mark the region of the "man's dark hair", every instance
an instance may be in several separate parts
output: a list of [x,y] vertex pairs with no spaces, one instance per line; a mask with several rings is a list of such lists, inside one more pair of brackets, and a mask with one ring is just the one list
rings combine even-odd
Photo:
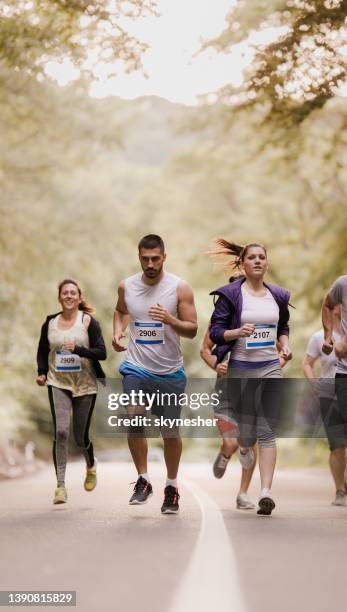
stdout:
[[146,249],[150,249],[159,248],[162,253],[166,252],[165,251],[165,248],[164,243],[161,237],[157,235],[153,234],[150,234],[145,236],[139,241],[138,248],[139,252],[142,248]]

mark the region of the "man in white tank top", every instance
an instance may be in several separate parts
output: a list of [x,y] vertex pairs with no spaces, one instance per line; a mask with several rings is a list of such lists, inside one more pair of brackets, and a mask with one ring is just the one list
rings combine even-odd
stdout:
[[[197,319],[193,293],[191,287],[175,275],[165,272],[163,267],[166,257],[164,243],[159,236],[151,234],[142,238],[138,246],[142,271],[120,282],[118,289],[118,297],[113,320],[114,326],[113,347],[116,352],[127,351],[119,370],[123,377],[123,388],[125,393],[166,393],[175,394],[177,398],[184,392],[186,381],[180,344],[180,337],[194,338],[197,332]],[[129,430],[128,440],[129,448],[139,476],[129,503],[133,505],[144,504],[153,493],[147,468],[147,441],[142,427],[134,427]],[[177,475],[182,448],[178,428],[173,432],[171,428],[169,437],[162,429],[167,476],[162,513],[177,513],[179,508],[178,499]],[[177,401],[175,405],[153,405],[150,410],[158,416],[178,418],[180,414],[180,407]],[[131,406],[130,414],[147,414],[143,406]],[[129,343],[127,349],[121,344],[125,329],[129,326]]]

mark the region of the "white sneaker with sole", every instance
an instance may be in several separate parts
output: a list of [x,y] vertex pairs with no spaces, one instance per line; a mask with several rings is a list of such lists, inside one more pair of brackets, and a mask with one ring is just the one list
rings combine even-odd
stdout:
[[244,509],[246,510],[255,508],[255,505],[251,500],[247,493],[241,493],[243,494],[238,494],[236,500],[236,505],[237,509]]
[[261,491],[259,500],[258,505],[259,506],[257,511],[257,515],[270,516],[272,512],[276,505],[272,497],[272,495],[269,489],[264,488]]
[[332,503],[332,505],[337,506],[346,506],[346,493],[342,490],[337,490],[336,492],[335,499]]

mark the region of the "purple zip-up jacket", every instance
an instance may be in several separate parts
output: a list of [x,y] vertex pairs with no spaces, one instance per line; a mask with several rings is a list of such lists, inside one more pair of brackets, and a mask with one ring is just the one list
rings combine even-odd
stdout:
[[[218,297],[213,314],[212,314],[209,332],[210,337],[216,346],[212,353],[217,356],[217,364],[224,360],[225,356],[232,348],[236,341],[236,339],[226,343],[224,336],[224,331],[232,329],[236,329],[241,327],[241,316],[243,304],[241,286],[246,279],[243,278],[226,285],[210,293],[210,295],[217,295]],[[288,325],[289,317],[289,312],[288,307],[290,296],[289,291],[279,286],[271,284],[264,283],[265,286],[271,293],[279,307],[279,319],[277,333],[277,338],[283,335],[289,335],[289,329]]]

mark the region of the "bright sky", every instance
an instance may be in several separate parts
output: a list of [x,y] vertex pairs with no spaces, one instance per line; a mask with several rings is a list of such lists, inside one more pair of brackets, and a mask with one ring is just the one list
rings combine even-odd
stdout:
[[[251,42],[269,42],[278,36],[284,28],[271,29],[252,35],[247,43],[235,45],[231,53],[223,54],[210,50],[193,57],[200,47],[202,40],[217,36],[226,26],[225,17],[237,0],[159,0],[158,5],[161,17],[148,17],[135,21],[127,20],[126,25],[129,32],[151,47],[143,57],[144,72],[148,75],[147,79],[139,72],[127,74],[123,71],[115,77],[110,75],[115,66],[99,63],[95,69],[95,79],[90,92],[93,97],[103,97],[114,95],[128,99],[149,95],[156,95],[172,101],[190,105],[197,104],[197,95],[212,92],[229,83],[239,87],[244,77],[242,71],[252,60],[254,53]],[[67,59],[63,63],[49,62],[45,71],[62,85],[78,77],[78,72]],[[94,57],[90,57],[91,64]]]

